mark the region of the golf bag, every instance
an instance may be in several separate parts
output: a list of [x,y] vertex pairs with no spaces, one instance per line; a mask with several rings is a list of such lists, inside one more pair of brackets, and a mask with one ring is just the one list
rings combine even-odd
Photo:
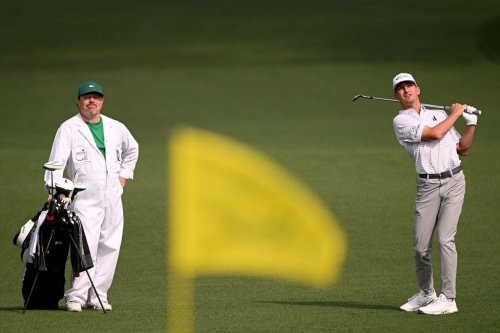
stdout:
[[[83,228],[79,217],[67,207],[67,203],[62,198],[56,197],[49,204],[45,204],[42,210],[37,213],[21,230],[14,238],[14,244],[22,247],[21,259],[26,266],[23,279],[22,292],[25,303],[25,309],[58,309],[58,302],[64,297],[65,283],[65,274],[66,262],[71,248],[72,276],[77,277],[83,271],[92,268],[93,264]],[[23,230],[31,226],[31,230]]]

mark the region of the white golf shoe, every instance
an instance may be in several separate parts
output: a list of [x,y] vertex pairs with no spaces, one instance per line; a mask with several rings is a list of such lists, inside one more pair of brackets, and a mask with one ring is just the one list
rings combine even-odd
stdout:
[[421,290],[421,291],[410,298],[409,297],[408,302],[401,306],[400,309],[404,311],[415,311],[419,310],[419,308],[423,307],[436,300],[437,300],[437,296],[434,290],[431,295],[426,295],[424,291]]
[[67,311],[74,312],[81,312],[82,310],[82,306],[79,302],[74,300],[67,303]]
[[[99,302],[95,303],[97,304],[88,303],[87,306],[89,308],[91,308],[95,310],[102,310],[101,306]],[[104,302],[103,300],[102,304],[104,308],[104,310],[108,311],[112,311],[112,305],[107,302]]]
[[449,301],[443,293],[437,299],[428,305],[424,307],[418,309],[419,313],[428,314],[434,315],[447,314],[458,312],[458,308],[457,308],[455,300]]

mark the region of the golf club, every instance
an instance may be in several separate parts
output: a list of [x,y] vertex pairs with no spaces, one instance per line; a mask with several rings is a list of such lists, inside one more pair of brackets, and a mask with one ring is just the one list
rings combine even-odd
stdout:
[[64,204],[64,208],[66,209],[71,200],[71,196],[73,192],[74,188],[74,184],[71,180],[64,178],[61,178],[57,179],[55,184],[56,192],[55,197],[60,199]]
[[[359,94],[361,95],[356,95],[352,100],[353,102],[357,100],[358,98],[362,98],[375,100],[379,100],[393,102],[398,102],[399,104],[399,101],[392,99],[381,98],[370,96],[363,95]],[[432,108],[440,109],[441,110],[449,111],[452,109],[448,106],[442,106],[438,105],[428,104],[421,103],[421,105]],[[471,106],[467,106],[467,108],[463,111],[472,114],[481,115],[481,110],[477,110],[473,107]]]
[[[81,169],[80,168],[76,170],[74,175],[72,181],[74,185],[75,186],[76,186],[80,173]],[[69,196],[70,200],[71,203],[72,199],[73,201],[74,195],[73,196],[74,189],[72,189],[68,196]],[[76,193],[75,194],[76,196]]]
[[42,167],[42,168],[51,172],[51,192],[54,187],[53,175],[53,171],[58,170],[63,170],[65,167],[65,165],[58,161],[52,161],[45,163]]

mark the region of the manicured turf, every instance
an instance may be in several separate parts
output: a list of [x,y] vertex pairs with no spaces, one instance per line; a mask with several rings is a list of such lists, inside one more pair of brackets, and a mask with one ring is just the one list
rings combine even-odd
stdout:
[[[325,291],[274,280],[239,277],[201,277],[196,280],[195,332],[493,332],[500,326],[497,290],[500,268],[499,219],[500,114],[497,110],[500,66],[491,59],[498,59],[498,43],[493,38],[500,7],[497,1],[423,1],[406,3],[353,1],[342,3],[294,0],[275,5],[267,1],[220,1],[215,4],[195,0],[171,3],[157,1],[127,2],[72,6],[62,1],[47,3],[8,2],[0,4],[0,90],[2,94],[2,130],[0,134],[0,199],[3,219],[0,224],[0,332],[31,332],[35,331],[164,332],[166,328],[166,142],[169,131],[177,125],[188,124],[226,134],[262,150],[312,188],[334,212],[348,235],[348,255],[340,283]],[[90,310],[77,314],[60,311],[22,311],[21,283],[23,268],[11,239],[21,226],[40,209],[46,197],[43,187],[41,166],[47,159],[58,124],[78,112],[74,104],[79,83],[94,79],[104,87],[106,98],[103,113],[124,122],[140,144],[140,157],[134,180],[128,183],[124,194],[125,232],[119,264],[110,296],[114,311],[106,315]],[[357,93],[391,98],[391,77],[404,70],[413,74],[422,88],[421,101],[434,104],[469,103],[483,110],[470,156],[462,158],[467,181],[467,195],[456,241],[459,252],[457,314],[432,317],[397,311],[400,305],[417,290],[413,271],[412,224],[415,174],[412,161],[394,137],[391,121],[399,109],[397,104],[366,100],[350,101]],[[434,246],[435,280],[439,289],[439,260]],[[465,123],[459,119],[456,128],[462,131]]]

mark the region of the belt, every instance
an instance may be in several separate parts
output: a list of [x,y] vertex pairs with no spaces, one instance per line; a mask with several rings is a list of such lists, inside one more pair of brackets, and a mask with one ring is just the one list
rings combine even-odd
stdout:
[[435,174],[419,174],[420,179],[421,178],[434,179],[439,179],[448,178],[455,174],[459,173],[462,169],[461,166],[459,166],[451,170],[451,174],[449,170],[441,173]]

